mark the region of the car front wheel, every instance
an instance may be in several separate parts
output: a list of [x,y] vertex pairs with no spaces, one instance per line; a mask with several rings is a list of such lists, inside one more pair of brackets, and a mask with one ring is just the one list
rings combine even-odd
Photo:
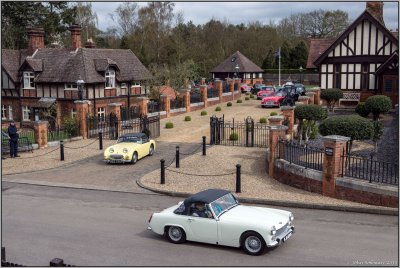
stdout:
[[243,238],[242,247],[245,252],[250,255],[260,255],[264,250],[266,245],[264,240],[258,233],[252,232],[248,232]]
[[136,163],[138,160],[138,156],[137,152],[134,152],[132,156],[131,164],[132,162],[132,164],[136,164]]
[[186,235],[182,228],[174,226],[169,226],[167,232],[167,237],[170,242],[177,244],[184,243],[186,240]]
[[153,143],[150,147],[149,152],[149,156],[152,156],[154,153],[154,148]]

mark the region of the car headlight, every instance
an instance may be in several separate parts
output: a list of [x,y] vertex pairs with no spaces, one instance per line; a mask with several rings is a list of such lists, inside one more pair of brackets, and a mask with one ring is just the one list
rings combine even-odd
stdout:
[[123,151],[123,153],[128,153],[128,149],[126,148],[124,148]]
[[112,149],[111,147],[109,150],[110,153],[113,153],[114,151],[113,147]]
[[276,233],[276,227],[274,226],[272,226],[271,231],[271,235],[275,235]]
[[290,224],[294,219],[294,215],[291,213],[290,212],[289,219]]

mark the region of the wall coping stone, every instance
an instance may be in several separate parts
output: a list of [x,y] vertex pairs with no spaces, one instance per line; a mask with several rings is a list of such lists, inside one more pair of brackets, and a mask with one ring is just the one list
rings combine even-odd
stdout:
[[308,96],[300,96],[299,95],[298,100],[307,100],[311,98]]
[[313,92],[306,92],[306,94],[305,92],[306,96],[310,96],[308,95],[313,96],[317,93]]
[[138,100],[148,100],[148,97],[137,97]]
[[203,106],[204,104],[204,102],[199,102],[197,103],[192,103],[191,102],[190,107]]
[[284,131],[288,130],[288,127],[283,125],[276,125],[274,126],[270,126],[270,131]]
[[122,103],[109,103],[108,106],[113,107],[118,107],[122,106]]
[[366,181],[358,180],[353,178],[347,177],[337,177],[336,180],[336,185],[339,186],[345,187],[350,189],[373,193],[382,195],[398,197],[398,190],[399,190],[397,185],[382,185],[374,183],[370,183]]
[[73,102],[76,104],[89,104],[90,106],[91,102],[92,101],[86,100],[77,100]]
[[275,162],[275,166],[279,168],[283,168],[284,170],[296,175],[298,175],[314,180],[323,182],[323,172],[321,171],[316,170],[308,168],[306,168],[302,166],[291,163],[283,159],[276,159]]
[[151,116],[163,115],[166,115],[166,111],[162,111],[158,112],[148,113],[149,118]]
[[34,126],[42,125],[47,124],[48,124],[48,121],[44,121],[38,120],[40,121],[34,121]]
[[304,103],[302,102],[296,101],[295,103],[295,107],[296,106],[304,105]]
[[284,120],[284,116],[276,115],[277,116],[272,116],[268,117],[268,120],[271,121],[279,121]]
[[186,112],[186,108],[184,107],[182,108],[172,109],[171,108],[170,113],[185,112]]
[[350,138],[348,137],[337,135],[331,135],[327,136],[323,136],[322,139],[325,141],[333,141],[334,143],[341,142],[346,142],[350,140]]
[[206,100],[211,101],[219,100],[219,97],[215,97],[213,98],[209,98]]
[[288,106],[281,106],[281,110],[283,111],[284,110],[294,110],[295,108],[296,107]]
[[228,96],[232,95],[232,92],[226,92],[222,93],[222,96]]
[[209,86],[205,85],[200,85],[200,88],[207,88]]
[[312,88],[306,90],[308,91],[319,91],[322,89],[319,87],[316,87]]

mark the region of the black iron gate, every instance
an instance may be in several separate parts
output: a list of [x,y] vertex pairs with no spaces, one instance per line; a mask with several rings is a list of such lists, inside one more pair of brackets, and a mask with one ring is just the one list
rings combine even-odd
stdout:
[[215,116],[210,118],[210,144],[221,145],[239,146],[252,147],[268,147],[269,141],[269,126],[265,124],[255,123],[253,118],[247,117],[243,122],[238,122],[233,119],[232,121],[225,121],[224,116],[219,118]]

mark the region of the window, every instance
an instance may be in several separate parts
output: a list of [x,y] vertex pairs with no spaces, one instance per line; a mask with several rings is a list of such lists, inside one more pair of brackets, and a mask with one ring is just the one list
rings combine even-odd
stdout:
[[98,115],[97,113],[99,120],[100,121],[105,121],[105,109],[104,107],[100,107],[99,109],[98,107]]
[[71,116],[72,118],[76,118],[77,114],[76,109],[72,108],[71,112]]
[[1,116],[2,120],[6,120],[6,115],[7,107],[6,109],[7,106],[6,105],[2,105]]
[[23,106],[22,110],[23,120],[24,121],[30,121],[29,114],[30,116],[30,110],[28,106]]
[[340,64],[336,64],[335,66],[334,64],[334,86],[335,88],[339,88],[340,90],[341,86],[341,74],[340,72],[341,66]]
[[110,69],[108,69],[105,74],[106,84],[105,82],[105,87],[108,88],[114,88],[115,86],[115,71]]
[[125,83],[121,83],[121,88],[127,88],[127,84]]
[[361,83],[361,89],[364,90],[368,90],[369,84],[369,71],[368,69],[369,65],[367,64],[363,64],[362,66]]
[[65,90],[78,90],[78,87],[76,83],[72,83],[68,84],[65,84]]
[[385,92],[391,92],[393,87],[393,80],[387,79],[386,81],[385,79],[384,86]]
[[34,73],[32,72],[23,72],[23,80],[24,88],[35,88],[34,83]]
[[12,106],[10,105],[8,106],[9,110],[9,120],[13,120],[13,113]]

